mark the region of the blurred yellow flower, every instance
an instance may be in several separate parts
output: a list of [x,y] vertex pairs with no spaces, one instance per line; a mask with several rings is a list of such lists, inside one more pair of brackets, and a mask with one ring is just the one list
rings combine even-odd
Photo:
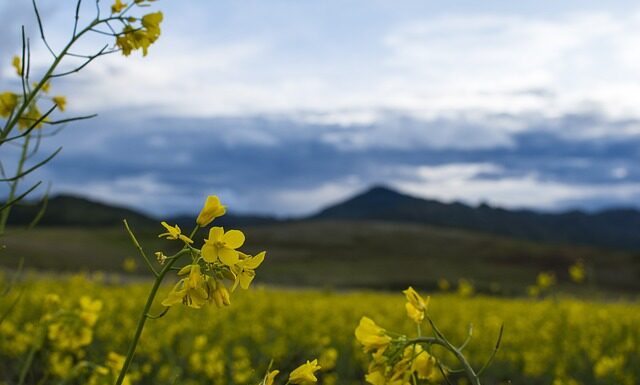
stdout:
[[244,234],[238,230],[230,230],[225,233],[224,228],[222,227],[212,227],[209,232],[209,238],[205,240],[205,244],[203,245],[201,250],[203,259],[207,262],[212,263],[219,259],[224,264],[231,267],[238,263],[239,259],[239,253],[235,250],[244,244],[245,238]]
[[122,2],[121,0],[115,0],[115,2],[111,7],[111,11],[113,14],[123,12],[121,11],[127,7],[127,4]]
[[123,261],[123,270],[129,273],[135,272],[137,268],[137,264],[135,259],[131,258],[125,258]]
[[4,92],[0,94],[0,117],[7,118],[12,112],[17,105],[18,101],[18,95],[14,93],[10,92]]
[[317,359],[312,361],[308,361],[295,369],[291,372],[289,378],[289,382],[293,384],[306,385],[310,385],[316,383],[317,379],[314,373],[321,369],[317,362]]
[[22,71],[21,60],[19,56],[15,55],[12,59],[12,65],[15,69],[16,72],[18,76],[22,76]]
[[273,385],[275,377],[279,374],[279,370],[273,370],[266,375],[263,382],[263,385]]
[[161,224],[168,231],[161,234],[157,237],[164,237],[169,240],[181,240],[186,243],[190,244],[194,242],[188,237],[182,234],[179,225],[172,226],[168,225],[164,220]]
[[569,267],[569,273],[570,277],[573,282],[579,283],[583,282],[586,278],[586,269],[584,263],[581,261],[579,261]]
[[203,207],[196,220],[197,224],[202,227],[206,226],[212,222],[215,218],[223,216],[226,212],[226,206],[221,205],[219,198],[214,195],[210,195],[212,196],[208,196]]
[[66,102],[66,97],[62,96],[54,96],[52,99],[52,100],[60,110],[61,111],[65,111],[67,100]]
[[438,284],[438,288],[442,291],[447,291],[449,290],[451,286],[448,280],[444,278],[440,278],[437,283]]
[[153,37],[151,40],[155,40],[161,33],[160,24],[163,20],[163,13],[160,11],[148,14],[143,16],[141,20],[141,24],[145,27],[149,34]]

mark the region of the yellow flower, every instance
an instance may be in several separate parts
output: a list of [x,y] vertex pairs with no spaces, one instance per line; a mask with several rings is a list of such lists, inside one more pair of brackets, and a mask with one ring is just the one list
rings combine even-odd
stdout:
[[167,232],[160,234],[159,237],[164,237],[169,240],[181,240],[186,243],[190,244],[194,242],[188,237],[182,234],[180,229],[178,225],[172,226],[168,225],[165,221],[161,222],[163,227],[167,230]]
[[554,274],[550,272],[543,272],[538,274],[537,279],[537,285],[542,289],[546,289],[556,284],[556,279]]
[[201,267],[197,264],[187,266],[180,271],[179,275],[189,274],[188,277],[181,279],[173,288],[166,298],[162,301],[162,305],[168,307],[178,303],[182,303],[189,306],[189,307],[198,308],[202,307],[209,299],[208,282],[208,278],[201,273]]
[[18,121],[18,126],[22,129],[26,129],[32,127],[35,123],[35,128],[40,128],[43,126],[42,121],[38,122],[42,116],[42,115],[36,104],[31,104],[28,109],[26,113],[23,114]]
[[131,273],[136,271],[137,267],[137,263],[136,263],[135,259],[131,258],[126,258],[123,262],[123,269],[127,272]]
[[251,283],[255,276],[255,271],[261,264],[264,260],[267,251],[264,251],[252,257],[243,253],[238,253],[244,258],[236,264],[234,269],[236,274],[236,281],[232,290],[234,290],[238,284],[244,289],[248,289]]
[[12,65],[15,69],[18,76],[22,76],[22,71],[21,60],[19,56],[15,55],[12,60]]
[[279,374],[279,370],[273,370],[266,375],[263,381],[263,385],[273,385],[275,377]]
[[459,279],[458,284],[458,294],[464,297],[472,296],[475,291],[475,290],[471,282],[465,279]]
[[65,111],[66,107],[66,98],[63,96],[54,96],[52,99],[52,100],[57,106],[60,110],[61,111]]
[[448,280],[444,278],[440,278],[438,281],[438,287],[441,291],[445,291],[449,290],[450,286],[450,284]]
[[381,371],[375,371],[369,373],[365,375],[365,381],[373,385],[385,385],[386,383],[386,379],[384,375]]
[[289,382],[293,384],[308,385],[316,383],[317,379],[314,373],[322,368],[317,364],[317,359],[314,360],[306,362],[295,369],[291,372],[289,378]]
[[215,280],[210,280],[210,284],[214,286],[210,288],[211,292],[211,296],[210,301],[213,301],[218,308],[222,308],[222,307],[230,305],[230,298],[229,293],[223,282]]
[[374,321],[367,317],[362,317],[358,326],[355,331],[356,338],[363,346],[365,351],[370,351],[386,347],[391,341],[391,337],[389,337],[384,329],[376,325]]
[[424,318],[426,310],[427,310],[430,297],[427,297],[426,301],[411,287],[403,291],[405,295],[408,302],[405,305],[405,306],[408,317],[417,323],[421,323]]
[[80,298],[80,318],[84,321],[86,325],[91,326],[95,325],[98,318],[98,315],[101,310],[103,306],[102,301],[98,300],[92,300],[89,296],[84,296]]
[[10,92],[4,92],[0,94],[0,116],[6,118],[11,115],[12,112],[17,105],[18,101],[18,95],[14,93]]
[[115,2],[111,7],[112,14],[123,12],[121,11],[126,8],[127,4],[126,3],[122,3],[121,0],[115,0]]
[[569,273],[571,280],[577,283],[580,283],[584,281],[586,277],[586,270],[583,262],[582,261],[578,261],[573,265],[569,267]]
[[211,227],[209,234],[209,238],[205,240],[205,244],[203,245],[201,250],[203,259],[207,262],[212,263],[219,259],[224,264],[231,267],[238,263],[239,259],[239,253],[235,250],[244,244],[245,238],[244,234],[238,230],[230,230],[225,233],[223,227]]
[[419,379],[428,379],[433,373],[435,368],[436,362],[435,358],[431,355],[419,345],[415,345],[415,349],[413,353],[412,371],[417,372]]
[[159,11],[157,12],[148,14],[143,16],[141,20],[141,23],[148,33],[152,42],[156,40],[161,33],[160,24],[163,20],[163,13]]
[[197,224],[202,227],[206,226],[212,222],[215,218],[223,216],[226,212],[226,206],[221,205],[219,198],[214,195],[210,195],[212,196],[208,196],[204,205],[196,220]]

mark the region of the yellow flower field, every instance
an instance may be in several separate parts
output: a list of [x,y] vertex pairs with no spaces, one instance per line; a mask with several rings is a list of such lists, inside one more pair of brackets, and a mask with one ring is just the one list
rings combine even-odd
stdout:
[[[415,324],[406,316],[404,295],[368,292],[331,292],[288,290],[258,287],[252,290],[237,292],[230,307],[222,308],[211,306],[199,310],[176,305],[160,320],[149,320],[126,382],[133,384],[256,384],[262,379],[271,360],[274,367],[286,372],[316,357],[322,369],[316,374],[322,384],[363,384],[367,359],[353,336],[361,316],[369,316],[387,330],[414,333]],[[502,344],[494,362],[481,377],[486,384],[572,384],[616,384],[633,385],[640,382],[640,304],[628,302],[613,303],[567,299],[549,300],[507,299],[436,294],[431,296],[429,314],[453,343],[461,344],[467,335],[466,324],[473,322],[473,337],[465,352],[473,366],[480,367],[493,350],[501,323],[505,325]],[[33,364],[29,375],[52,384],[78,383],[101,384],[100,374],[116,370],[130,340],[140,311],[148,294],[148,283],[110,284],[100,276],[76,276],[68,279],[30,278],[3,298],[0,309],[4,310],[22,292],[19,304],[0,324],[0,383],[14,383],[25,361],[31,359]],[[163,309],[158,300],[150,313],[159,314]],[[164,298],[171,288],[165,285],[158,298]],[[68,317],[51,316],[62,309]],[[452,375],[451,380],[463,384],[462,378]],[[286,378],[275,378],[275,384],[284,384]],[[83,367],[100,368],[83,374]]]

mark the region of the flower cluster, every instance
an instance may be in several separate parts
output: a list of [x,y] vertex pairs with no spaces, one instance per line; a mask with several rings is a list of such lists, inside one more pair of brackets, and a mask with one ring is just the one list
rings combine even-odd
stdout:
[[[42,118],[43,115],[37,103],[41,99],[48,99],[59,111],[65,111],[67,102],[65,97],[58,95],[49,97],[50,89],[50,82],[46,81],[40,87],[41,94],[31,100],[17,120],[18,127],[21,129],[26,129],[34,126],[34,128],[41,128],[44,122],[48,122],[48,118]],[[21,106],[25,98],[24,94],[19,94],[9,91],[0,92],[0,117],[5,118],[13,118],[17,108]],[[24,77],[22,61],[19,56],[14,56],[12,60],[12,64],[18,77],[22,78]],[[26,91],[30,91],[39,87],[38,83],[31,84],[25,83]]]
[[[363,348],[364,352],[370,354],[371,359],[365,380],[372,385],[408,385],[417,380],[432,380],[435,374],[436,358],[416,342],[410,342],[406,336],[398,335],[394,338],[383,328],[379,326],[371,319],[367,317],[362,317],[358,326],[355,330],[356,338]],[[419,328],[427,313],[430,296],[425,299],[410,286],[404,293],[407,301],[405,307],[408,318],[417,324]]]
[[[318,364],[318,360],[314,359],[313,361],[308,361],[291,371],[287,384],[304,385],[314,385],[318,380],[316,373],[322,368]],[[259,385],[273,385],[276,377],[280,372],[279,370],[268,370],[266,374]]]
[[[248,289],[255,276],[255,271],[264,260],[266,252],[261,252],[254,256],[245,253],[238,250],[245,243],[245,235],[239,230],[234,229],[225,231],[224,227],[214,226],[209,229],[208,235],[200,249],[194,248],[192,238],[184,235],[178,225],[170,226],[165,222],[161,222],[167,231],[159,236],[172,240],[179,240],[183,242],[192,259],[191,263],[179,269],[178,275],[182,277],[162,302],[167,307],[180,303],[196,308],[200,308],[208,303],[212,303],[219,307],[228,306],[230,302],[230,292],[225,282],[232,283],[231,292],[235,290],[237,286]],[[209,196],[196,220],[196,229],[207,226],[226,213],[226,207],[221,204],[218,196]],[[168,258],[162,252],[156,252],[157,259],[165,264]]]
[[[111,9],[112,15],[119,17],[125,25],[120,33],[116,36],[116,46],[120,48],[123,55],[128,57],[134,50],[142,50],[143,56],[148,55],[148,48],[157,41],[161,33],[160,24],[163,20],[163,13],[159,11],[147,14],[141,18],[129,17],[124,17],[124,14],[130,9],[131,5],[124,3],[120,0],[116,0]],[[134,0],[133,5],[143,6],[154,0]]]

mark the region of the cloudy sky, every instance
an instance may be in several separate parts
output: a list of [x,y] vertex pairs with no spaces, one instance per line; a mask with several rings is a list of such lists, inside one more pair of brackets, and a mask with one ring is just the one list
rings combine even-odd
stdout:
[[[97,60],[80,73],[52,84],[55,91],[68,95],[69,115],[98,112],[99,118],[69,126],[59,135],[46,141],[44,150],[65,146],[60,156],[36,177],[52,183],[55,192],[72,192],[161,214],[196,211],[205,195],[215,192],[235,211],[287,215],[305,214],[376,184],[386,184],[415,195],[445,200],[555,210],[640,205],[640,6],[630,1],[427,1],[419,0],[231,1],[191,0],[187,2],[161,0],[153,7],[164,11],[163,35],[146,57],[113,55]],[[9,58],[19,50],[19,26],[23,23],[34,42],[34,71],[42,71],[51,58],[38,41],[30,1],[0,0],[0,87],[16,87]],[[72,29],[73,2],[40,1],[47,34],[53,46],[59,48]],[[81,43],[80,52],[110,41],[99,36]],[[95,5],[88,1],[82,16],[90,17]],[[10,164],[10,151],[4,151],[3,161]]]

